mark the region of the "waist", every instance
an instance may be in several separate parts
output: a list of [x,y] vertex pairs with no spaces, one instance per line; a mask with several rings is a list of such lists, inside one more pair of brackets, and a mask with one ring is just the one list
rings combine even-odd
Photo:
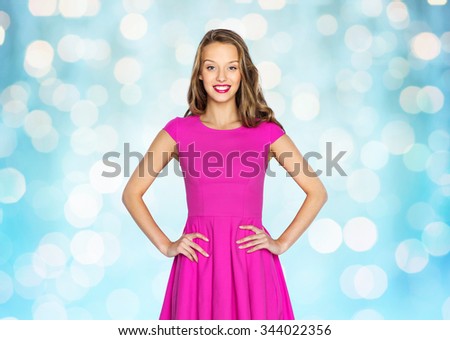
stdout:
[[188,225],[196,224],[204,226],[208,226],[209,225],[214,226],[218,225],[222,228],[227,226],[235,228],[238,225],[253,224],[251,225],[263,226],[261,214],[257,216],[251,215],[196,215],[189,212],[187,216]]
[[249,185],[246,183],[232,183],[225,185],[219,184],[207,185],[187,185],[187,200],[188,212],[190,216],[220,216],[229,217],[233,216],[240,217],[250,217],[261,218],[263,202],[262,197],[262,191],[260,186]]

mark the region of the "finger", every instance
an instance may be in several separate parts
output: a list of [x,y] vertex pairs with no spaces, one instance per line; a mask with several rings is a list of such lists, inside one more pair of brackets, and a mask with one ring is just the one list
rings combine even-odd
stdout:
[[259,236],[256,234],[253,235],[247,236],[243,238],[236,241],[236,243],[240,244],[241,243],[253,240]]
[[209,239],[204,235],[200,233],[195,233],[195,236],[198,238],[200,238],[206,241],[209,241]]
[[190,259],[191,257],[194,261],[198,262],[198,259],[196,255],[194,250],[190,247],[188,246],[190,245],[187,245],[182,248],[186,249],[184,250],[190,254]]
[[208,257],[209,255],[203,248],[196,243],[192,241],[189,241],[189,246],[195,249],[199,252],[203,254],[204,256]]
[[179,255],[180,254],[184,256],[190,260],[190,261],[194,261],[193,260],[191,255],[187,250],[183,249],[179,251]]
[[240,225],[239,227],[243,229],[251,229],[255,227],[252,225]]
[[238,247],[241,249],[242,249],[254,246],[255,245],[257,245],[265,243],[265,240],[263,239],[259,239],[255,240],[251,242],[249,242]]
[[258,245],[254,247],[246,251],[248,252],[245,253],[251,253],[257,250],[264,249],[266,248],[262,245]]
[[243,229],[251,230],[257,234],[265,233],[266,232],[262,229],[253,225],[244,225],[239,227]]

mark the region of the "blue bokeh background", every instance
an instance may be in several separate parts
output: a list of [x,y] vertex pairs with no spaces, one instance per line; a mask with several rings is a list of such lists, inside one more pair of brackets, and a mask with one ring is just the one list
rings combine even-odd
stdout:
[[[444,0],[397,1],[377,0],[332,1],[260,0],[213,1],[135,0],[111,1],[90,0],[0,1],[0,318],[35,319],[158,319],[172,260],[161,255],[131,219],[121,202],[121,191],[139,159],[128,152],[144,153],[155,136],[170,118],[183,115],[187,108],[186,96],[195,50],[205,32],[213,28],[231,28],[242,35],[258,68],[266,99],[303,155],[319,151],[323,159],[308,159],[328,189],[329,200],[305,234],[280,257],[297,319],[450,319],[450,69],[450,5]],[[184,185],[175,160],[171,162],[145,195],[145,200],[158,225],[173,241],[180,236],[187,214]],[[278,237],[293,219],[306,195],[273,159],[269,168],[277,175],[266,177],[263,221],[273,236]],[[110,179],[101,174],[113,170],[102,162],[103,155],[115,150],[121,174]],[[327,161],[342,152],[346,152],[339,163],[343,171],[326,171]]]

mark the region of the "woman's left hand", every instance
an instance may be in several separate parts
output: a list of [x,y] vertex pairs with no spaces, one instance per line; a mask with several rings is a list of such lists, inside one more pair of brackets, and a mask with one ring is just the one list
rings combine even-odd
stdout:
[[[254,246],[246,252],[250,253],[260,249],[265,249],[269,250],[272,254],[278,255],[282,254],[284,251],[282,246],[278,240],[274,240],[271,236],[266,233],[264,229],[257,228],[256,226],[250,225],[244,225],[238,227],[242,229],[252,230],[256,234],[247,236],[241,239],[236,242],[241,250],[253,246]],[[245,242],[248,243],[241,244]]]

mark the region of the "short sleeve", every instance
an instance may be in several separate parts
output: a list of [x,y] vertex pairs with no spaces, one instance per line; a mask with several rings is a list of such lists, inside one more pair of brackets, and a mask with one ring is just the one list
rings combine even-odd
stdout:
[[285,132],[280,126],[273,122],[269,122],[269,139],[271,144],[275,142],[275,141],[283,135],[285,134]]
[[178,118],[180,117],[176,117],[167,122],[167,124],[162,128],[176,141],[178,141]]

